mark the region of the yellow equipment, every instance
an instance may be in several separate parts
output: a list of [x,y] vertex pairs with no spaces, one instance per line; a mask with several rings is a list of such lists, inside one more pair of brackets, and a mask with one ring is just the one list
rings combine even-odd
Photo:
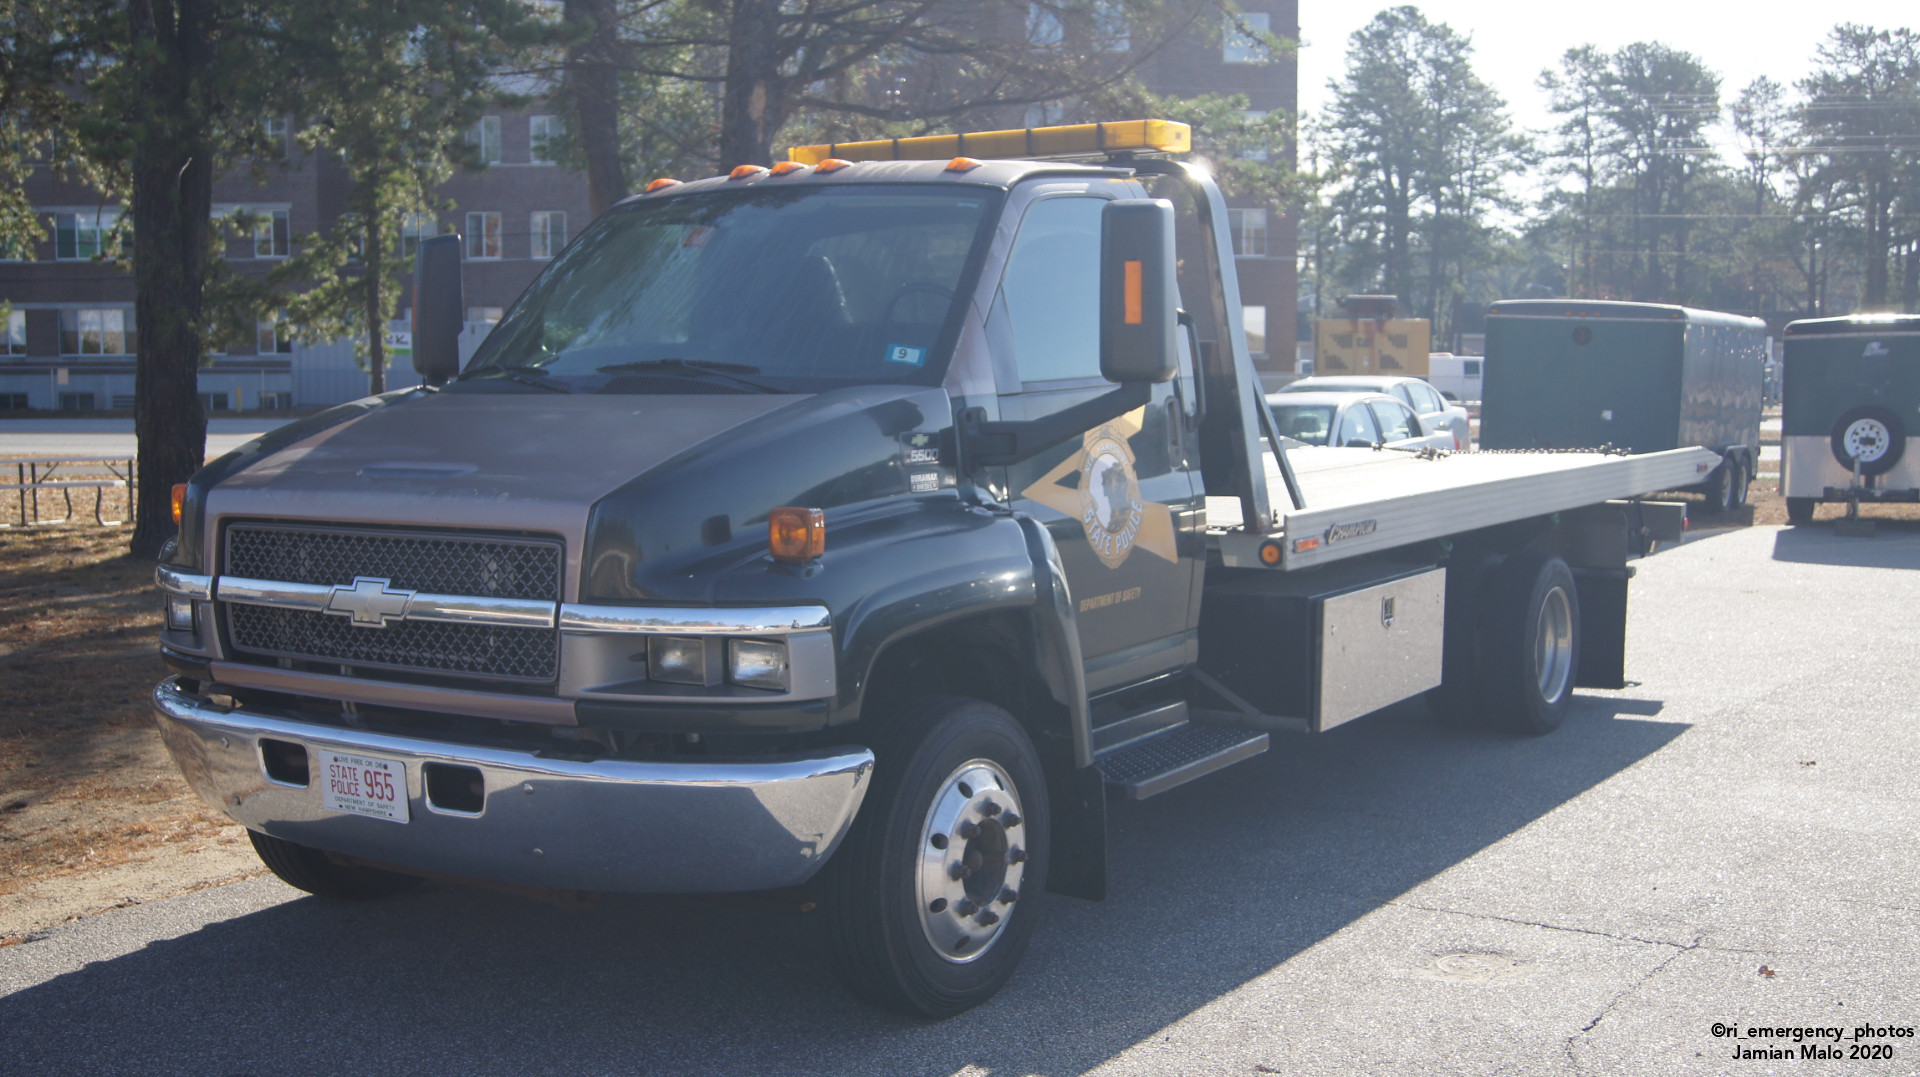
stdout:
[[793,147],[789,149],[790,160],[813,166],[831,158],[849,161],[936,160],[960,157],[991,159],[1055,159],[1096,158],[1115,153],[1158,155],[1189,152],[1192,133],[1188,124],[1152,119],[954,134]]

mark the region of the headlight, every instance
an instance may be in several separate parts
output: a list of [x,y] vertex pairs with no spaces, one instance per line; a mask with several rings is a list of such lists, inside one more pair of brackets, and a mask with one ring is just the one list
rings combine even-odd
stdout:
[[194,604],[191,599],[175,595],[167,595],[166,600],[166,617],[167,627],[171,630],[182,632],[192,632],[195,628]]
[[729,681],[744,686],[781,691],[787,690],[789,685],[788,649],[785,643],[754,640],[731,640],[728,646],[729,668]]
[[673,637],[657,637],[649,641],[648,650],[649,678],[656,681],[695,685],[708,684],[705,640],[697,638]]

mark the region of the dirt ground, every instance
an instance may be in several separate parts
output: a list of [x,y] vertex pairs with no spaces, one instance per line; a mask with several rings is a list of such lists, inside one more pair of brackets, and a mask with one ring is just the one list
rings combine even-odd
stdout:
[[166,671],[157,658],[158,600],[152,584],[152,565],[123,556],[128,529],[95,527],[88,511],[85,525],[0,532],[0,946],[80,916],[260,873],[242,830],[206,808],[179,777],[150,719],[146,695]]
[[[150,565],[123,556],[128,530],[93,525],[90,495],[73,525],[33,530],[0,529],[0,947],[70,919],[263,873],[241,829],[204,806],[179,777],[150,720],[146,694],[166,672],[156,655],[159,608]],[[1777,491],[1777,464],[1764,464],[1745,508],[1720,518],[1694,514],[1694,530],[1785,523],[1785,506]],[[1863,507],[1865,518],[1920,521],[1917,504]],[[124,492],[107,500],[106,519],[124,518]],[[16,519],[16,501],[0,494],[0,523]],[[1815,526],[1844,515],[1844,506],[1822,505]],[[1776,432],[1763,435],[1763,443],[1778,444]]]

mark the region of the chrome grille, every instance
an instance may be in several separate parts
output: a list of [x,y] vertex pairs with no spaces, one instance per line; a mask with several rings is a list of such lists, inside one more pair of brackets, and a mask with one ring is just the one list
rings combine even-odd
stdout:
[[[226,528],[224,575],[261,580],[318,585],[351,585],[358,576],[385,579],[393,589],[449,595],[559,602],[561,594],[562,548],[558,541],[487,536],[312,528],[278,524],[235,524]],[[381,628],[358,627],[342,615],[224,601],[226,628],[234,649],[252,656],[285,658],[485,680],[552,683],[557,677],[559,636],[556,629],[422,621],[393,621]]]

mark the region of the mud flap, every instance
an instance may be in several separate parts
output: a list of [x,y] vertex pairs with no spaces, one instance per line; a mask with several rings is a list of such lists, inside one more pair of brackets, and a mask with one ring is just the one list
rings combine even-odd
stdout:
[[1634,571],[1632,567],[1615,568],[1575,568],[1574,572],[1580,613],[1580,649],[1575,681],[1577,687],[1611,689],[1625,688],[1624,660],[1628,583]]

